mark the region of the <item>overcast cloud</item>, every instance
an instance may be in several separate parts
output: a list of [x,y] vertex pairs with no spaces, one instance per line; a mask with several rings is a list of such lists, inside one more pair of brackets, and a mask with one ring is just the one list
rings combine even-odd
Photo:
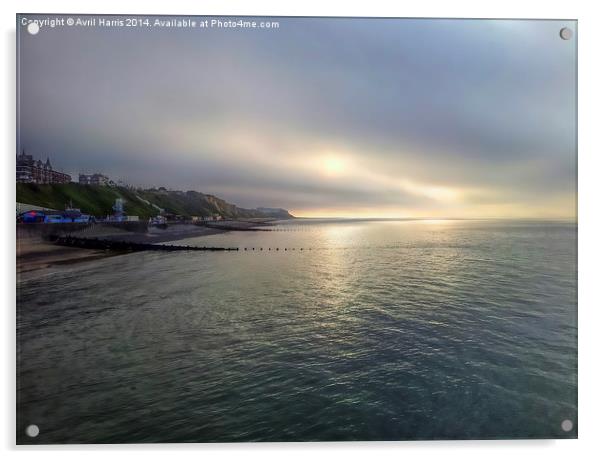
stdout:
[[269,206],[288,208],[297,215],[478,217],[485,216],[574,217],[576,188],[575,89],[576,40],[560,40],[559,28],[576,24],[564,21],[512,21],[329,19],[281,19],[278,30],[81,28],[43,28],[35,37],[20,29],[20,108],[18,146],[75,176],[80,172],[102,172],[133,185],[160,186],[212,193],[244,207]]

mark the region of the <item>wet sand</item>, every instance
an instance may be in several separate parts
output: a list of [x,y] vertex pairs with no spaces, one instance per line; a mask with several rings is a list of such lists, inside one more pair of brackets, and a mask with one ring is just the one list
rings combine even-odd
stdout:
[[64,265],[92,260],[112,255],[110,252],[58,246],[41,239],[28,238],[28,239],[17,241],[16,259],[17,275],[59,265]]
[[224,229],[210,228],[193,225],[172,225],[165,229],[153,227],[149,229],[147,233],[126,232],[124,231],[95,236],[94,233],[82,233],[81,237],[97,237],[101,239],[114,240],[137,243],[159,243],[175,241],[188,238],[203,236],[222,233],[228,229]]
[[[57,266],[74,264],[121,254],[118,252],[107,250],[96,250],[59,246],[45,240],[40,236],[28,236],[24,237],[17,235],[16,258],[17,275]],[[226,230],[191,225],[173,225],[166,229],[152,228],[146,233],[139,233],[116,230],[102,233],[82,232],[81,237],[97,237],[101,239],[117,240],[140,243],[161,243],[202,236],[221,233]]]

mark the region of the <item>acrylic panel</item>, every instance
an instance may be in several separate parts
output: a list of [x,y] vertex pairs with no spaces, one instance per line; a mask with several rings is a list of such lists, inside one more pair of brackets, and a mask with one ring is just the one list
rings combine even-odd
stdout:
[[17,444],[436,440],[577,438],[577,20],[147,16],[19,14],[17,20],[16,244],[17,248]]

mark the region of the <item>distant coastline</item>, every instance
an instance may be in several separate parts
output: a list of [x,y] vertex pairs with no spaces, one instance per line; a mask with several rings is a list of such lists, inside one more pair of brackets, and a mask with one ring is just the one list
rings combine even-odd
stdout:
[[146,189],[123,186],[95,185],[87,185],[76,183],[47,184],[25,183],[16,183],[16,198],[17,202],[49,209],[62,210],[68,204],[96,217],[100,217],[113,213],[112,207],[116,199],[123,199],[125,211],[128,215],[135,215],[142,219],[146,219],[160,215],[186,218],[218,216],[231,219],[260,218],[273,218],[282,219],[295,218],[286,209],[262,207],[251,209],[242,208],[215,196],[194,191],[168,190],[162,187]]

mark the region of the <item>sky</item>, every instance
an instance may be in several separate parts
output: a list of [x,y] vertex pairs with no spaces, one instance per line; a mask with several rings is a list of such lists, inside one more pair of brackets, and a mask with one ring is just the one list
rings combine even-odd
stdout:
[[242,207],[281,207],[303,217],[536,218],[576,218],[576,39],[562,41],[558,32],[563,27],[577,28],[573,21],[353,19],[333,18],[270,18],[280,24],[278,29],[74,27],[43,27],[35,36],[18,27],[18,149],[45,160],[48,155],[55,168],[72,174],[100,172],[131,185],[201,191],[218,196]]

